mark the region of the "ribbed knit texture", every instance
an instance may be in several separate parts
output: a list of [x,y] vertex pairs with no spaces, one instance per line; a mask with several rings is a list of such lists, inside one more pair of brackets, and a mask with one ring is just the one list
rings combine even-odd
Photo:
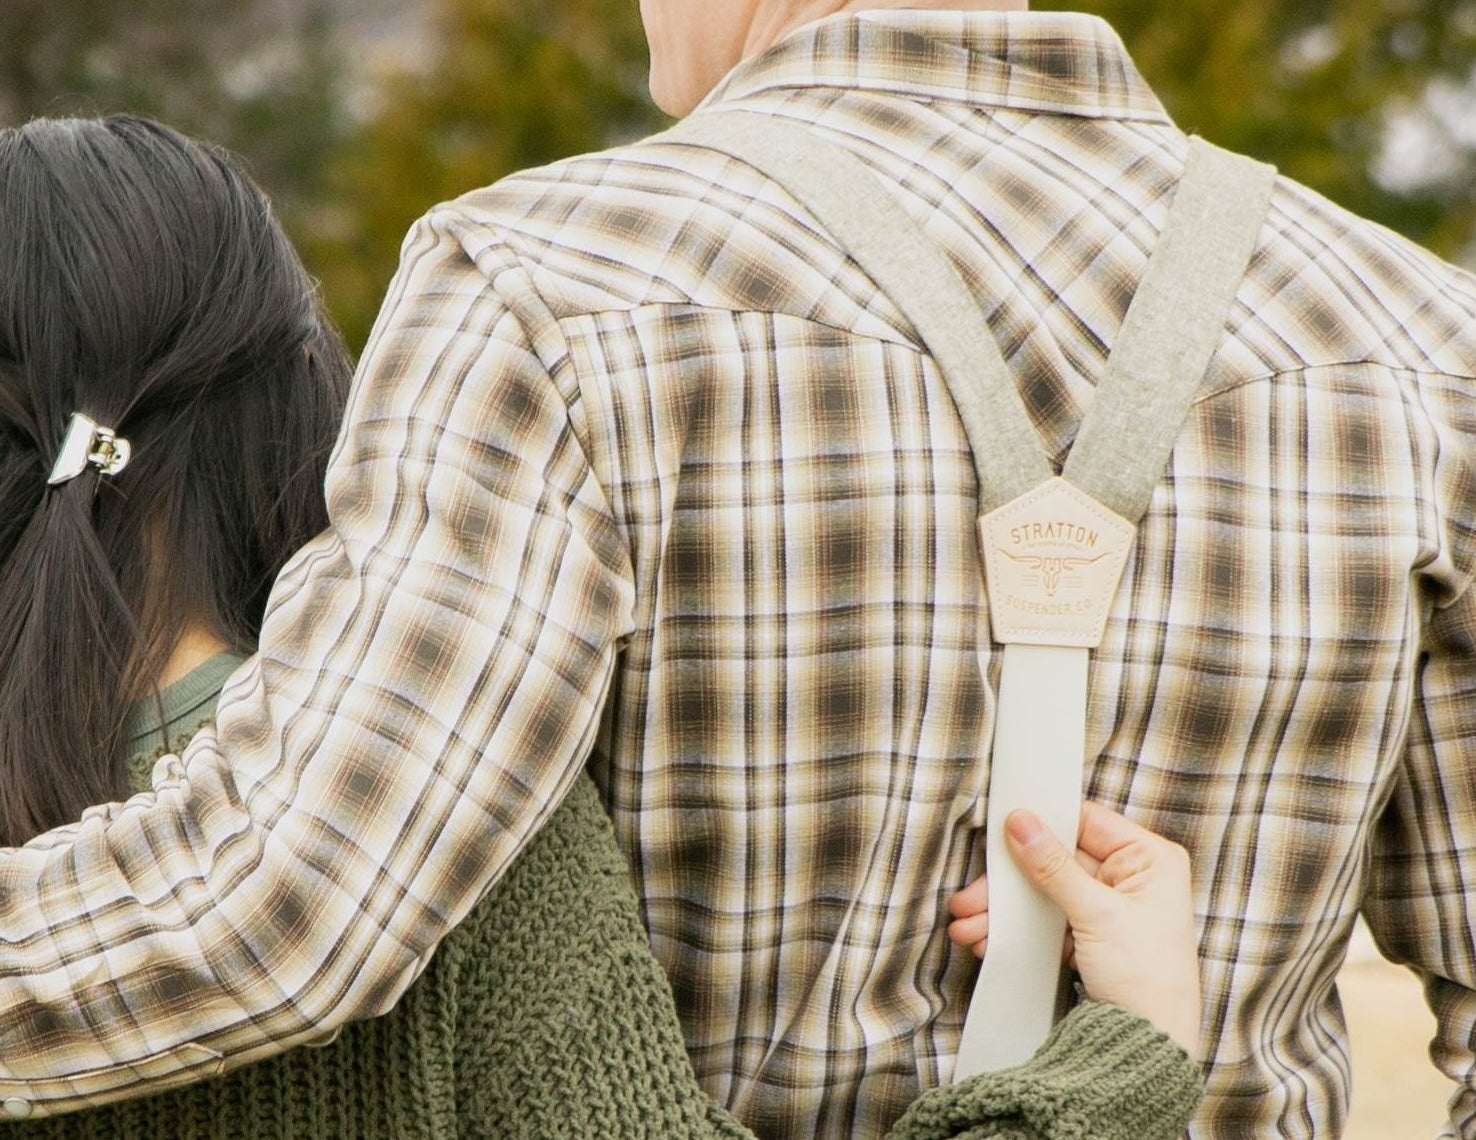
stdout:
[[[700,1091],[688,1059],[670,985],[650,950],[623,858],[593,782],[582,777],[495,889],[441,945],[424,973],[390,1014],[347,1026],[332,1045],[304,1048],[174,1092],[70,1115],[0,1127],[0,1134],[22,1140],[401,1140],[495,1137],[513,1140],[633,1140],[637,1137],[754,1140],[753,1135]],[[1171,1140],[1181,1133],[1198,1095],[1198,1075],[1181,1050],[1141,1020],[1113,1007],[1089,1003],[1070,1014],[1030,1065],[931,1092],[918,1101],[893,1133],[897,1140],[998,1137],[1120,1140]],[[173,740],[209,715],[194,674],[164,692],[165,734],[143,723],[138,739]],[[233,666],[220,657],[206,667],[221,683]],[[146,782],[152,747],[130,769]]]
[[1196,1070],[1180,1046],[1145,1022],[1118,1007],[1089,1001],[1074,1009],[1054,1030],[1043,1047],[1026,1065],[927,1093],[916,1101],[890,1133],[891,1140],[982,1140],[987,1137],[1014,1140],[1175,1140],[1183,1134],[1203,1090]]

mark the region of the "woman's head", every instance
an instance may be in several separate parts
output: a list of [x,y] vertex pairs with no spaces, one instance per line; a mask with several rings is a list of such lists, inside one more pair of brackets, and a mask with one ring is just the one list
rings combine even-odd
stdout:
[[[320,310],[313,288],[259,190],[220,153],[145,119],[41,120],[0,133],[0,841],[15,842],[122,791],[122,724],[129,701],[147,692],[185,628],[206,629],[228,644],[251,647],[271,580],[294,549],[326,525],[320,481],[348,385],[348,357]],[[74,412],[113,429],[132,446],[128,467],[110,476],[93,467],[54,487],[46,481]]]

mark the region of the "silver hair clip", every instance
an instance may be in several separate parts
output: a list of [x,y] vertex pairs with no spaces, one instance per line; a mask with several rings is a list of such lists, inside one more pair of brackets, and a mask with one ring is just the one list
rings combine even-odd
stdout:
[[82,413],[73,413],[64,439],[48,480],[49,485],[62,484],[78,476],[90,466],[97,468],[103,475],[115,475],[126,466],[131,456],[131,447],[127,439],[118,437],[113,429],[101,426]]

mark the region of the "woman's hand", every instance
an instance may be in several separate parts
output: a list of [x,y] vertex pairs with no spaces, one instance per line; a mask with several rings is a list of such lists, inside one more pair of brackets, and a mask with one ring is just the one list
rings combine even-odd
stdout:
[[[1077,850],[1073,856],[1029,811],[1015,811],[1006,819],[1007,846],[1029,881],[1065,911],[1069,926],[1066,954],[1091,997],[1119,1005],[1150,1021],[1197,1059],[1200,1018],[1200,991],[1189,860],[1184,848],[1095,803],[1086,803],[1083,810]],[[988,884],[982,876],[950,898],[950,939],[982,956],[988,947]]]

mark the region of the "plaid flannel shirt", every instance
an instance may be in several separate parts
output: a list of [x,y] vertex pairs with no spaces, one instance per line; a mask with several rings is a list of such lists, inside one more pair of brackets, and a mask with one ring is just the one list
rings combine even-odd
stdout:
[[[588,762],[629,854],[655,951],[673,982],[695,1068],[706,1088],[766,1137],[874,1137],[921,1088],[947,1078],[974,969],[944,938],[944,897],[978,873],[997,672],[973,530],[977,489],[964,435],[935,368],[896,309],[785,194],[750,168],[709,151],[658,142],[529,171],[431,211],[415,228],[360,371],[328,481],[332,526],[280,578],[257,656],[227,686],[217,726],[155,772],[155,793],[105,808],[0,860],[0,1091],[10,1112],[54,1111],[197,1078],[301,1042],[390,1005]],[[1441,1024],[1434,1058],[1459,1085],[1451,1131],[1476,1137],[1476,942],[1468,900],[1476,883],[1476,452],[1476,281],[1284,179],[1229,325],[1147,514],[1091,672],[1088,793],[1187,845],[1194,857],[1202,944],[1209,1091],[1195,1136],[1332,1136],[1345,1111],[1350,1063],[1333,979],[1360,909],[1387,952],[1419,972]],[[959,267],[1010,362],[1048,454],[1065,454],[1170,204],[1187,146],[1107,26],[1081,15],[897,12],[825,19],[736,70],[708,100],[811,122],[885,176]]]

